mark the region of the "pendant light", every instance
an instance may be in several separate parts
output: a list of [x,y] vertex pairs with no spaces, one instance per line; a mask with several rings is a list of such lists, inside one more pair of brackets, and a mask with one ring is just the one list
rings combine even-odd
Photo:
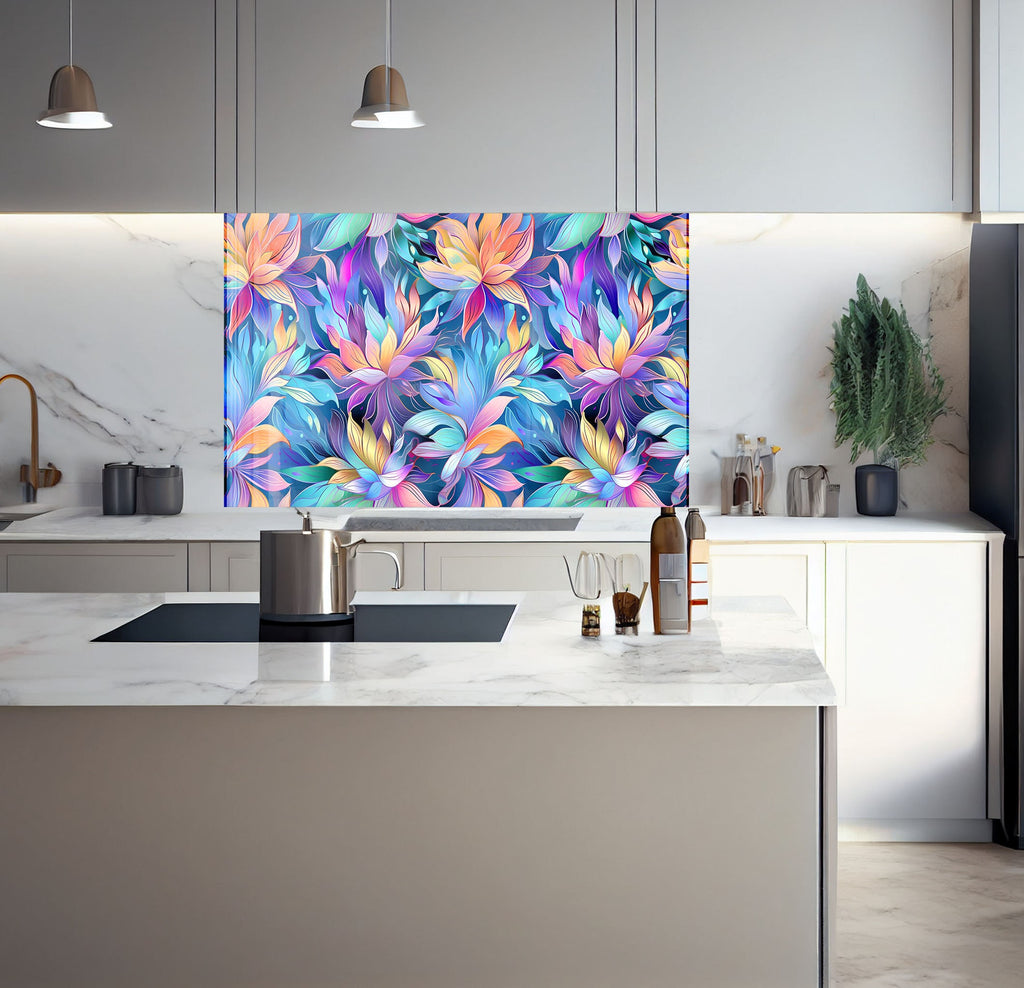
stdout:
[[111,127],[112,123],[103,112],[98,110],[93,84],[87,72],[73,63],[73,0],[69,0],[69,64],[63,66],[54,73],[50,83],[48,108],[39,115],[37,123],[45,127],[68,129],[102,129]]
[[365,77],[361,106],[353,115],[351,123],[352,127],[399,129],[416,128],[424,125],[422,120],[409,104],[404,81],[399,71],[391,66],[391,0],[386,0],[385,7],[386,22],[385,27],[385,63],[374,67]]

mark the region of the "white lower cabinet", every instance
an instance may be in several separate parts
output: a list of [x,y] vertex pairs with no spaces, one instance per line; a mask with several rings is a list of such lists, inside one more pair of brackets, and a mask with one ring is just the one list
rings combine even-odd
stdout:
[[573,543],[539,542],[494,543],[475,542],[471,543],[427,543],[424,548],[424,576],[426,590],[538,590],[567,591],[569,587],[566,559],[574,573],[580,552],[602,552],[612,555],[635,553],[640,557],[646,580],[649,567],[649,543]]
[[711,545],[710,589],[712,602],[716,596],[773,596],[783,598],[811,632],[818,653],[828,665],[825,647],[825,543],[715,543]]
[[988,840],[987,791],[988,542],[916,543],[712,543],[711,599],[721,596],[781,596],[806,623],[838,692],[838,806],[841,838],[853,840]]
[[357,590],[392,590],[395,577],[394,562],[385,555],[376,554],[371,550],[385,550],[395,553],[400,561],[402,572],[402,590],[424,590],[424,543],[406,542],[390,543],[369,543],[357,549],[355,559],[355,582]]
[[210,543],[209,562],[209,589],[213,591],[259,591],[259,566],[260,548],[259,543],[242,542],[240,543]]
[[184,591],[188,589],[188,551],[185,543],[10,543],[0,548],[0,589],[12,592],[43,592],[138,593]]
[[[165,542],[37,543],[0,543],[0,592],[91,593],[160,593],[190,591],[259,591],[259,542]],[[423,590],[423,544],[394,542],[368,545],[358,548],[354,568],[356,589],[381,590],[392,588],[395,572],[391,558],[366,551],[381,548],[396,553],[402,566],[404,589]]]
[[[356,588],[363,590],[386,590],[393,586],[395,575],[394,563],[389,557],[371,552],[375,549],[393,552],[398,557],[402,570],[402,588],[412,590],[423,590],[423,543],[369,543],[356,549],[354,569]],[[236,543],[211,543],[209,562],[209,589],[213,591],[259,591],[260,544],[252,542]]]
[[848,839],[899,840],[987,840],[989,833],[986,809],[987,544],[983,542],[945,543],[851,543],[846,546],[845,587],[845,704],[838,710],[838,804],[841,837]]

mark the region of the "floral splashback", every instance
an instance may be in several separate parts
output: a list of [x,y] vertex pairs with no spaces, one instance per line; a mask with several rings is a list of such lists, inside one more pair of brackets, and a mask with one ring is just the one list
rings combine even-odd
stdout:
[[653,506],[688,502],[688,216],[684,214],[252,214],[225,215],[225,504],[232,506]]

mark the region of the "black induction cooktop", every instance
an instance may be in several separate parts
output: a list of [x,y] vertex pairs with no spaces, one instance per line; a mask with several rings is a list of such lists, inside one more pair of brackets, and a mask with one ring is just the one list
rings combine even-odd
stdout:
[[430,642],[499,642],[515,610],[515,604],[401,604],[359,605],[354,614],[323,618],[318,617],[286,622],[261,620],[257,603],[205,602],[201,603],[166,603],[94,639],[98,642]]

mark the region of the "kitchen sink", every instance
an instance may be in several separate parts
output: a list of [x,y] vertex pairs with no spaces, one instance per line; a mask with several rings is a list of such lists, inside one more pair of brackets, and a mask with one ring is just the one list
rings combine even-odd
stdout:
[[98,642],[398,642],[500,642],[515,609],[515,604],[358,604],[354,615],[305,619],[292,622],[269,622],[260,619],[258,603],[206,602],[202,603],[166,603],[94,639]]
[[507,509],[461,511],[457,509],[437,508],[426,511],[418,511],[406,509],[354,511],[341,528],[345,531],[365,532],[398,531],[574,531],[582,518],[581,512],[547,512],[542,509]]
[[41,505],[37,503],[19,503],[11,505],[0,506],[0,523],[7,523],[32,518],[49,512],[55,509],[56,505]]

